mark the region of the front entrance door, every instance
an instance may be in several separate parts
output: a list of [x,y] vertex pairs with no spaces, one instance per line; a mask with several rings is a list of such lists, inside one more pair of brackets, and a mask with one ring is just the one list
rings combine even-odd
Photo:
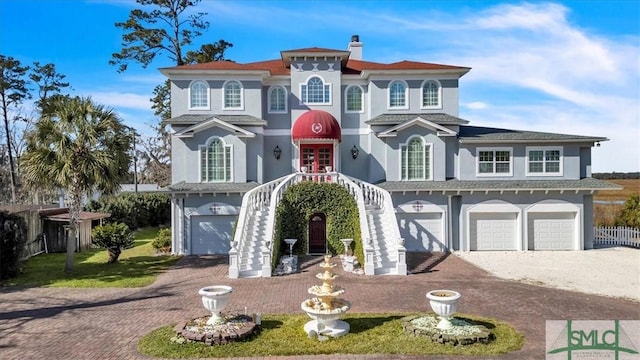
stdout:
[[322,213],[316,213],[311,216],[309,223],[309,254],[326,254],[326,216]]
[[327,167],[332,167],[332,171],[333,169],[333,148],[333,144],[301,144],[300,167],[306,167],[307,173],[325,173]]

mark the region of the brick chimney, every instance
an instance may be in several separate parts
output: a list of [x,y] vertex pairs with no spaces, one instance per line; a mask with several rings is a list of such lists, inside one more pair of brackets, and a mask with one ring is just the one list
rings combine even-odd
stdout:
[[350,59],[358,60],[362,60],[363,43],[361,41],[360,43],[359,35],[353,35],[352,34],[351,41],[348,46],[348,51],[350,51]]

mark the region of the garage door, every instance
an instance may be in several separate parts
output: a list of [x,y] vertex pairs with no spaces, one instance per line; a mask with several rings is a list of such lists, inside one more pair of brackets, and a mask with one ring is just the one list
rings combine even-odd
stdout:
[[528,213],[528,245],[530,250],[570,250],[574,249],[575,239],[575,213],[563,213]]
[[517,236],[516,231],[517,227],[516,222],[516,213],[476,213],[470,215],[470,250],[516,250],[516,246]]
[[230,248],[230,243],[232,239],[233,225],[237,216],[193,216],[191,228],[191,241],[192,247],[191,253],[200,255],[205,254],[225,254],[229,252]]
[[441,213],[422,213],[410,214],[398,214],[401,235],[405,240],[405,246],[408,251],[444,251],[443,221]]

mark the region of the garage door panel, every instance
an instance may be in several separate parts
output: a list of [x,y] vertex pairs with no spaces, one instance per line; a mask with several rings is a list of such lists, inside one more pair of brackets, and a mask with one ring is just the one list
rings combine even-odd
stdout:
[[575,213],[530,213],[528,216],[529,219],[528,224],[528,245],[530,250],[573,250],[576,238],[575,229]]
[[515,250],[517,237],[516,232],[516,213],[479,213],[477,214],[472,214],[470,218],[470,234],[471,250]]
[[230,248],[230,243],[232,239],[233,225],[235,221],[235,216],[194,216],[192,219],[191,243],[192,247],[191,254],[225,254],[229,252]]
[[442,214],[438,213],[425,213],[423,214],[403,214],[398,216],[400,231],[401,235],[405,240],[405,246],[408,251],[444,251],[444,247],[443,223]]

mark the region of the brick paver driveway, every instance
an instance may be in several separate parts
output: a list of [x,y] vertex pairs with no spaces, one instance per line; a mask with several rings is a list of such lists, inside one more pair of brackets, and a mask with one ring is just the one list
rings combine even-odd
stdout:
[[[304,262],[300,273],[282,277],[231,280],[227,278],[227,256],[184,257],[151,286],[135,289],[0,288],[0,359],[147,359],[136,351],[136,344],[140,337],[158,327],[206,314],[197,291],[206,285],[223,284],[235,287],[230,308],[267,313],[301,313],[300,303],[308,297],[307,288],[318,283],[314,275],[322,270],[317,266],[321,258],[310,258]],[[498,279],[456,257],[443,254],[431,254],[420,258],[412,258],[409,266],[416,272],[406,277],[391,276],[373,277],[335,271],[340,276],[335,282],[346,290],[342,297],[353,302],[352,312],[384,312],[431,311],[424,295],[428,290],[447,288],[459,291],[464,295],[459,308],[460,312],[497,318],[511,324],[526,336],[523,350],[495,358],[500,359],[544,359],[545,319],[580,319],[606,320],[615,319],[640,320],[640,304],[632,301],[571,292]],[[329,355],[308,357],[304,359],[421,359],[409,356],[377,356]],[[429,357],[443,360],[449,357]]]

